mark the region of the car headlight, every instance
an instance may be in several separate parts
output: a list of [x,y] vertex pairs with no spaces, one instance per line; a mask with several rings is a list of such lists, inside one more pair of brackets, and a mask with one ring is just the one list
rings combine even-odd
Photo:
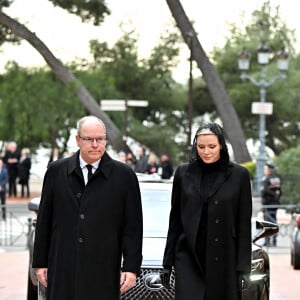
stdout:
[[264,272],[265,268],[264,267],[264,259],[260,258],[261,259],[256,259],[252,260],[251,269],[250,280],[253,281],[258,281],[264,279],[266,275]]

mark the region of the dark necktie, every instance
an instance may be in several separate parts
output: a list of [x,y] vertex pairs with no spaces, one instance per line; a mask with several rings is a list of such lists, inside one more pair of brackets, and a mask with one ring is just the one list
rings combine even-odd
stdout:
[[92,169],[93,166],[89,164],[86,165],[86,166],[88,170],[88,181],[89,181],[93,174]]

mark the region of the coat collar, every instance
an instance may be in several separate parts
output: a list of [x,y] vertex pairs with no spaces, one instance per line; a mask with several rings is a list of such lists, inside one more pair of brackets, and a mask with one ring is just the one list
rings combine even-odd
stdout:
[[[200,193],[200,189],[202,177],[202,170],[199,164],[198,164],[196,160],[195,162],[189,164],[187,169],[187,173],[186,173],[188,180],[189,183],[190,181],[195,188],[196,188],[198,196]],[[216,179],[216,181],[209,194],[208,197],[210,197],[217,192],[217,191],[227,179],[230,175],[232,172],[233,163],[232,165],[231,161],[228,166],[229,167],[224,170],[220,170],[220,171]]]
[[[107,179],[110,175],[112,168],[113,159],[105,152],[101,159],[101,160],[97,169],[94,174],[94,176],[100,174],[102,174],[105,179]],[[72,175],[70,174],[74,172],[79,176],[82,177],[82,173],[79,161],[79,155],[80,151],[78,150],[73,156],[69,158],[68,165],[68,175]]]

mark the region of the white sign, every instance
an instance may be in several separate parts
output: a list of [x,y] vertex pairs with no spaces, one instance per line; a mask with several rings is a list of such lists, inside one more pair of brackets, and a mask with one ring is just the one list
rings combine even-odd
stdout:
[[124,111],[126,110],[125,101],[123,100],[101,100],[100,102],[100,106],[101,110],[106,111]]
[[103,111],[125,111],[126,109],[126,103],[127,105],[127,106],[138,107],[147,107],[148,105],[148,101],[144,100],[101,100],[100,102],[100,106]]
[[253,102],[252,105],[252,110],[251,110],[253,114],[259,114],[268,115],[272,115],[273,111],[273,103],[267,102]]

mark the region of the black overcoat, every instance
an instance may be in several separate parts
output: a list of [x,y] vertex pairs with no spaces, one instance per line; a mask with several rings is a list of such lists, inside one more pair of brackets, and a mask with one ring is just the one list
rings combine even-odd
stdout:
[[86,186],[79,163],[79,152],[73,156],[53,162],[47,170],[44,179],[41,201],[37,221],[33,258],[33,268],[48,267],[48,279],[47,300],[74,300],[93,299],[114,300],[119,299],[120,272],[122,256],[123,256],[123,271],[139,273],[142,259],[142,211],[139,185],[135,174],[129,166],[111,159],[106,152],[101,159],[99,166]]
[[[231,163],[225,171],[220,171],[213,188],[208,197],[209,201],[207,219],[207,241],[203,241],[206,245],[206,278],[202,272],[196,252],[196,241],[203,204],[200,197],[201,177],[201,170],[200,165],[196,163],[180,165],[175,172],[173,186],[169,228],[163,263],[165,267],[175,266],[175,279],[176,300],[238,300],[238,281],[237,276],[238,272],[250,273],[251,267],[251,229],[252,199],[249,173],[244,167]],[[206,298],[203,297],[206,292]]]

